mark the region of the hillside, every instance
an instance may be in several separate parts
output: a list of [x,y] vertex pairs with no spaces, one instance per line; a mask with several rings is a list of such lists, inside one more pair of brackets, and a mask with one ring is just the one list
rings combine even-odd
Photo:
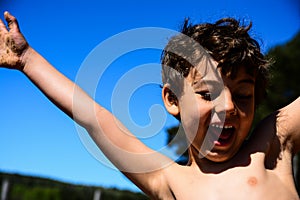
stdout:
[[74,184],[65,183],[45,178],[29,176],[19,175],[21,174],[16,174],[0,173],[1,191],[1,200],[90,200],[115,200],[113,199],[122,200],[144,200],[148,199],[144,194],[140,193],[135,193],[130,191],[124,190],[120,190],[113,188],[105,188],[93,186],[78,185]]

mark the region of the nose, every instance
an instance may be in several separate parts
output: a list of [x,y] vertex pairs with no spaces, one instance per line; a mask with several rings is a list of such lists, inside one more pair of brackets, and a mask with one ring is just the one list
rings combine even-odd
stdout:
[[217,104],[215,108],[215,111],[218,113],[222,113],[226,115],[226,116],[236,114],[236,110],[234,102],[232,96],[232,94],[229,88],[225,87],[223,91],[223,93],[220,98],[220,100]]

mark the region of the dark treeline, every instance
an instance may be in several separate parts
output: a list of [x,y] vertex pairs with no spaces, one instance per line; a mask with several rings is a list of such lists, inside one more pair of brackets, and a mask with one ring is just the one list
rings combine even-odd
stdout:
[[[120,190],[113,188],[107,188],[92,186],[78,185],[65,183],[49,179],[30,176],[26,176],[17,174],[0,173],[0,179],[2,187],[1,191],[1,195],[5,192],[6,194],[6,200],[93,200],[96,192],[98,194],[99,200],[115,200],[113,199],[122,200],[144,200],[148,199],[144,194],[140,193],[136,193],[126,190]],[[7,187],[7,191],[2,191],[5,184]]]

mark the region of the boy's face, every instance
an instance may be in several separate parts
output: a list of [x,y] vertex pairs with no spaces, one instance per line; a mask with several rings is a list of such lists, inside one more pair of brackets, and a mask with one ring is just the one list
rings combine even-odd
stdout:
[[194,157],[205,157],[210,160],[216,162],[220,162],[225,161],[234,156],[241,146],[248,134],[253,120],[255,107],[254,100],[254,86],[255,79],[246,72],[244,66],[239,69],[235,78],[233,79],[220,73],[220,70],[216,68],[216,62],[213,68],[201,70],[200,66],[192,71],[185,81],[182,95],[180,96],[178,106],[182,124],[185,130],[188,139],[190,143],[190,148]]

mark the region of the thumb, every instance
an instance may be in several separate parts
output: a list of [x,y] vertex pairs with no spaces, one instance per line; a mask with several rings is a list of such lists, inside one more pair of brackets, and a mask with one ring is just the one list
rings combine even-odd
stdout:
[[21,31],[19,30],[19,26],[16,18],[7,11],[5,11],[4,16],[6,21],[7,21],[9,29],[15,32],[15,31],[17,32]]

